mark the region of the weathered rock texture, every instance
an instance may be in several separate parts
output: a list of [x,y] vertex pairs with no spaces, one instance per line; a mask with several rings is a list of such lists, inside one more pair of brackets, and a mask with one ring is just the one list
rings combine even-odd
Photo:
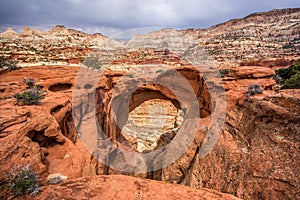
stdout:
[[88,34],[78,31],[72,29],[68,29],[59,25],[48,31],[42,33],[38,30],[33,30],[26,26],[20,35],[9,28],[8,30],[0,34],[1,42],[0,51],[0,55],[6,58],[19,60],[20,64],[28,65],[29,64],[38,65],[45,64],[43,65],[56,64],[74,64],[79,65],[93,49],[97,48],[100,41],[106,38],[106,37],[100,34]]
[[170,184],[149,180],[135,178],[126,176],[116,175],[112,175],[110,176],[98,176],[90,177],[68,180],[61,184],[57,185],[45,186],[41,188],[42,192],[36,196],[21,197],[20,199],[36,199],[40,200],[52,199],[54,200],[63,198],[66,199],[105,199],[103,200],[118,199],[124,200],[133,199],[143,199],[147,200],[156,199],[193,199],[222,200],[236,200],[240,199],[232,195],[220,193],[213,190],[205,189],[195,189],[179,185]]
[[299,7],[294,9],[273,10],[269,12],[252,14],[242,19],[235,19],[206,29],[188,30],[187,33],[193,35],[199,39],[200,44],[222,65],[232,64],[241,65],[257,65],[269,67],[274,65],[283,66],[287,65],[290,61],[299,57],[300,49],[299,37],[300,27],[299,23],[300,19],[299,15],[300,11]]
[[[161,170],[141,176],[168,182],[182,184],[198,188],[208,188],[231,194],[246,199],[266,199],[299,198],[299,165],[298,161],[299,153],[299,94],[299,90],[290,90],[277,93],[267,89],[274,83],[271,78],[273,74],[268,68],[256,67],[249,67],[239,71],[240,68],[233,68],[229,70],[228,77],[224,78],[229,103],[226,121],[221,137],[213,151],[205,158],[199,158],[199,148],[205,135],[205,129],[200,128],[197,132],[196,138],[187,151],[173,164]],[[88,175],[105,174],[114,174],[119,172],[109,168],[96,160],[97,153],[91,156],[79,141],[71,113],[71,94],[77,68],[53,66],[54,67],[37,67],[25,68],[1,75],[0,85],[2,90],[1,96],[6,98],[1,101],[1,152],[0,156],[1,162],[1,181],[5,181],[5,174],[16,164],[30,164],[35,171],[42,177],[42,183],[49,173],[59,173],[74,178]],[[22,78],[29,75],[36,80],[48,93],[40,105],[32,106],[15,106],[15,101],[11,96],[17,91],[25,88]],[[110,127],[106,133],[115,138],[118,143],[123,144],[134,151],[133,147],[123,139],[120,130],[110,124],[102,122],[103,127]],[[248,84],[255,83],[262,83],[266,89],[264,94],[248,98],[244,97]],[[107,71],[105,78],[113,80],[100,82],[100,88],[110,88],[119,78],[121,74]],[[135,97],[131,109],[143,102],[139,98],[146,99],[151,98],[153,94],[148,96],[146,91]],[[102,106],[108,102],[111,90],[102,90]],[[48,89],[59,83],[71,85],[70,89],[60,86],[53,92]],[[157,141],[163,146],[170,141],[172,137]],[[185,70],[186,77],[192,77],[193,71]],[[103,106],[98,114],[102,114],[109,111]],[[145,86],[163,92],[163,88],[150,86]],[[207,124],[207,119],[203,118],[202,125]],[[209,105],[207,109],[204,113],[209,113]],[[109,121],[109,114],[107,118],[101,118]],[[128,76],[126,80],[133,81]],[[183,130],[189,132],[188,127]],[[207,98],[204,93],[203,100]]]
[[172,130],[178,128],[182,124],[183,118],[183,112],[175,107],[170,101],[159,99],[155,99],[146,101],[136,108],[129,114],[128,121],[122,130],[122,135],[124,135],[128,141],[137,146],[138,151],[142,152],[152,150],[157,146],[157,141],[160,136],[165,133]]
[[[28,165],[41,176],[42,191],[36,199],[61,198],[71,199],[76,197],[89,198],[147,198],[151,197],[168,198],[175,195],[182,199],[191,199],[206,195],[206,199],[234,199],[234,197],[219,193],[229,193],[242,199],[299,199],[300,149],[299,127],[300,99],[299,90],[283,90],[276,93],[272,91],[274,71],[268,65],[270,60],[275,61],[275,65],[285,65],[299,57],[298,39],[295,37],[290,43],[292,51],[286,51],[282,48],[268,54],[259,53],[259,62],[251,57],[240,57],[234,62],[234,51],[229,53],[225,60],[223,50],[216,54],[216,59],[221,58],[220,62],[236,63],[239,67],[225,64],[219,68],[223,78],[208,79],[207,76],[214,73],[213,69],[203,68],[197,70],[170,50],[156,51],[152,49],[128,52],[120,52],[112,62],[113,66],[102,73],[84,68],[61,66],[47,66],[25,67],[16,71],[4,72],[0,75],[0,169],[1,195],[7,195],[7,190],[3,189],[10,169],[16,165]],[[129,113],[144,102],[152,99],[161,99],[172,103],[175,108],[183,110],[184,118],[181,126],[160,136],[154,151],[148,150],[149,157],[137,151],[136,147],[122,135],[122,128],[127,122]],[[234,30],[240,38],[239,30],[251,30],[249,26],[256,29],[252,22],[257,20],[269,27],[276,22],[274,32],[284,34],[284,30],[288,30],[282,40],[278,41],[279,35],[267,42],[283,45],[298,33],[299,9],[289,9],[262,14],[252,15],[242,20],[236,20],[205,30],[189,30],[185,34],[191,34],[201,41],[201,32],[220,29],[219,33],[211,31],[213,38]],[[71,34],[70,40],[79,41],[79,47],[87,36],[81,33],[59,26],[47,33],[42,34],[27,28],[16,38],[11,30],[2,35],[5,41],[11,47],[11,40],[27,48],[21,41],[33,41],[27,38],[34,38],[33,44],[50,45],[41,49],[55,51],[57,46],[62,49],[66,38]],[[22,82],[25,77],[33,78],[46,92],[46,96],[39,105],[29,106],[19,106],[13,97],[14,93],[26,90],[26,85]],[[59,173],[72,179],[55,186],[45,185],[47,175]],[[212,141],[207,136],[211,131],[221,136],[208,156],[201,146]],[[249,84],[260,84],[264,90],[263,94],[245,97]],[[145,66],[152,63],[170,65],[172,69],[138,68],[138,64]],[[163,37],[171,30],[162,30],[143,37]],[[86,54],[78,55],[78,48],[72,49],[67,48],[67,52],[76,59]],[[222,113],[226,114],[224,124],[214,127]],[[128,68],[143,71],[144,75],[128,74]],[[173,185],[135,178],[140,177],[174,183]],[[252,40],[242,32],[241,37],[247,40],[246,47],[251,47]],[[257,55],[257,50],[250,48],[242,54],[249,55]],[[15,57],[15,50],[5,52],[3,48],[0,54]],[[180,156],[175,161],[165,166],[172,156]],[[222,47],[222,42],[227,45],[227,40],[221,38],[217,43]],[[46,42],[50,37],[52,42],[58,42],[56,47]],[[227,107],[223,110],[216,109],[220,103]],[[200,189],[199,190],[174,185],[180,184]],[[180,73],[184,79],[178,79],[175,72]],[[266,45],[262,49],[267,52],[271,49]],[[150,77],[153,82],[145,83],[145,79]],[[128,177],[113,174],[125,174],[137,177]],[[179,153],[183,145],[187,145],[186,149]],[[283,22],[289,23],[289,27],[283,26]],[[165,87],[158,82],[170,84]],[[23,56],[28,59],[28,51]],[[228,27],[227,32],[220,28]],[[224,88],[226,96],[221,95]],[[187,91],[189,84],[192,92]],[[208,45],[214,49],[220,47]],[[91,73],[83,74],[81,70]],[[133,159],[129,153],[136,155]],[[266,42],[263,37],[259,41]],[[53,59],[53,53],[49,57]]]
[[[191,29],[180,31],[183,35],[188,35],[193,37],[215,59],[219,66],[242,65],[263,66],[267,67],[280,66],[286,66],[299,57],[300,51],[299,35],[300,27],[299,8],[274,10],[268,12],[252,14],[242,19],[236,19],[205,29]],[[52,64],[80,64],[87,56],[91,51],[97,49],[100,41],[107,38],[99,34],[88,34],[61,26],[57,26],[47,32],[42,32],[25,27],[22,33],[18,34],[10,29],[0,34],[1,47],[0,55],[9,58],[16,59],[25,65],[31,64],[43,64],[47,65]],[[170,29],[164,29],[150,34],[151,38],[162,36],[170,37]],[[139,60],[146,60],[141,55]],[[144,40],[143,36],[137,36]],[[176,59],[171,62],[177,62]]]

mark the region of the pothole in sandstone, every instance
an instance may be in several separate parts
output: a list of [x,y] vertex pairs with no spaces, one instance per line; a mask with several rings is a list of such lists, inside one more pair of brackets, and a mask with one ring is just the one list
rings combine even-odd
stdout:
[[175,132],[182,123],[184,118],[183,117],[183,111],[177,108],[173,105],[171,101],[162,99],[152,99],[144,102],[130,112],[127,123],[125,125],[122,130],[122,135],[135,147],[137,151],[142,152],[146,152],[154,150],[157,147],[160,137],[166,133],[174,131]]
[[58,84],[51,85],[48,89],[53,92],[60,92],[65,91],[71,89],[73,85],[70,83],[56,83]]

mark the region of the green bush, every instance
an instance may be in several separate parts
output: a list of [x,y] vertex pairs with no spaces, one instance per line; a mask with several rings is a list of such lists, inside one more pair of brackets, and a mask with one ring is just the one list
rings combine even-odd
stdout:
[[9,177],[9,181],[8,186],[11,191],[16,195],[32,194],[36,195],[39,191],[39,187],[38,182],[39,178],[30,168],[28,164],[21,169],[14,169],[10,172]]
[[27,78],[22,81],[27,85],[28,88],[33,88],[35,85],[35,80],[32,78]]
[[88,67],[94,69],[101,69],[101,64],[100,59],[96,56],[90,56],[88,57],[84,60],[82,64],[83,64]]
[[22,81],[27,85],[27,90],[26,90],[21,93],[16,93],[14,94],[14,98],[17,100],[18,104],[29,105],[35,105],[39,103],[41,99],[45,98],[44,97],[43,95],[45,91],[40,89],[42,88],[41,87],[35,84],[35,80],[32,78],[27,78]]
[[298,61],[293,64],[289,67],[288,68],[284,68],[277,70],[276,71],[276,75],[282,78],[284,81],[282,89],[300,89],[300,58]]
[[298,61],[293,64],[289,67],[288,68],[284,68],[277,70],[276,69],[276,74],[280,76],[281,77],[286,80],[287,79],[291,78],[291,76],[295,75],[299,70],[300,72],[300,58]]
[[287,80],[285,81],[283,86],[282,89],[300,89],[300,71],[297,72],[297,73]]
[[2,57],[0,57],[0,68],[2,68],[6,66],[6,60]]
[[17,65],[18,63],[18,61],[16,60],[6,60],[5,58],[1,57],[0,58],[0,68],[4,68],[5,67],[9,70],[15,70],[21,68]]
[[25,105],[35,105],[39,103],[41,99],[45,98],[44,97],[43,94],[44,92],[45,91],[34,88],[31,88],[26,90],[21,93],[16,93],[14,94],[14,98],[16,98],[17,102],[22,104]]

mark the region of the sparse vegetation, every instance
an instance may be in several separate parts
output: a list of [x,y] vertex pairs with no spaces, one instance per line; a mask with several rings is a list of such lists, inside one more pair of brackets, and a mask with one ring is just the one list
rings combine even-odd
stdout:
[[219,72],[221,77],[223,78],[227,76],[229,72],[229,70],[227,69],[220,69]]
[[88,67],[94,69],[101,69],[101,64],[100,59],[96,56],[90,56],[88,57],[84,60],[82,64],[83,64]]
[[283,86],[282,89],[300,89],[300,71],[299,71],[294,75],[290,77],[292,78],[290,78],[285,81]]
[[27,165],[21,168],[12,169],[8,176],[8,186],[11,191],[12,189],[13,194],[19,196],[19,195],[30,194],[36,195],[39,191],[39,187],[38,183],[39,177],[30,169],[29,165]]
[[[300,89],[300,58],[299,60],[287,68],[283,68],[278,70],[276,70],[276,77],[279,78],[284,81],[283,84],[282,89]],[[277,81],[276,78],[275,80]]]
[[26,78],[22,81],[27,85],[28,88],[33,88],[35,85],[35,80],[32,78]]
[[248,89],[246,93],[246,96],[252,96],[256,94],[262,94],[263,92],[263,90],[259,84],[252,84],[248,86]]
[[134,77],[134,75],[130,73],[131,74],[126,74],[127,77],[132,78]]
[[16,60],[6,60],[5,58],[1,57],[0,58],[0,68],[6,68],[11,71],[11,70],[15,70],[21,68],[17,65],[18,63],[18,61]]
[[27,86],[27,90],[26,90],[21,93],[16,93],[14,94],[14,98],[17,100],[18,104],[27,105],[35,105],[39,103],[41,99],[45,98],[44,97],[43,95],[45,91],[41,89],[38,85],[35,84],[35,80],[32,78],[26,78],[28,79],[24,79],[24,82]]
[[18,102],[18,103],[22,103],[24,105],[35,105],[39,103],[41,99],[43,99],[44,98],[42,90],[39,90],[35,88],[32,88],[27,90],[20,93],[15,93],[14,98],[16,98]]

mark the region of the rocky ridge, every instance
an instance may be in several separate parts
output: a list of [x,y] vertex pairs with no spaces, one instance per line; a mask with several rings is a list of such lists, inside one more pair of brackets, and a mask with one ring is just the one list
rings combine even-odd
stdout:
[[235,19],[206,29],[190,30],[186,32],[197,37],[201,45],[220,63],[226,64],[247,65],[258,65],[267,67],[276,65],[283,66],[287,65],[292,60],[299,57],[300,49],[300,38],[299,34],[300,30],[300,8],[291,9],[273,10],[268,12],[252,14],[242,19]]
[[100,34],[88,34],[72,29],[68,29],[63,26],[59,25],[46,32],[42,32],[38,30],[33,30],[28,27],[24,28],[21,34],[18,34],[9,28],[8,30],[0,34],[1,42],[0,50],[3,57],[18,60],[22,64],[26,65],[31,64],[38,64],[42,65],[53,64],[80,64],[93,49],[97,48],[99,42],[107,37]]
[[[104,71],[99,81],[92,85],[92,76],[88,74],[78,78],[78,72],[87,68],[53,65],[47,66],[25,67],[14,71],[6,72],[0,75],[0,164],[0,182],[4,185],[10,169],[16,165],[30,164],[33,170],[41,177],[42,191],[36,198],[71,199],[77,197],[85,198],[112,197],[144,198],[148,199],[150,194],[156,196],[159,189],[183,199],[187,197],[214,199],[237,199],[299,199],[299,141],[299,119],[300,101],[299,90],[283,90],[276,92],[272,91],[274,71],[269,65],[270,58],[277,60],[273,65],[285,65],[300,57],[295,45],[292,51],[279,60],[271,53],[258,62],[249,63],[242,59],[233,62],[229,54],[227,61],[231,65],[220,65],[221,78],[207,79],[207,75],[214,70],[204,67],[197,70],[186,61],[163,46],[163,49],[155,50],[151,48],[127,52],[123,50],[114,55],[115,51],[107,52],[107,62],[113,65]],[[122,128],[126,122],[130,111],[150,99],[161,99],[171,102],[174,107],[185,110],[184,120],[179,129],[162,135],[157,142],[156,152],[147,163],[141,163],[136,171],[130,171],[138,160],[132,159],[119,149],[137,153],[135,144],[122,135]],[[40,105],[28,106],[17,105],[13,97],[14,93],[26,89],[23,77],[32,77],[47,93]],[[207,136],[210,130],[219,131],[211,128],[215,121],[213,116],[218,116],[219,111],[214,109],[219,100],[225,105],[225,121],[220,133],[220,138],[216,145],[208,155],[204,156],[201,146],[207,143]],[[187,84],[174,76],[174,71],[178,72],[188,81],[197,96],[200,116],[196,118],[193,112],[188,112],[190,95],[186,95]],[[161,169],[154,168],[159,166],[179,149],[192,132],[196,133],[188,147],[175,162]],[[161,30],[132,41],[142,41],[144,37],[155,39],[167,37],[166,33],[184,36],[188,34],[198,37],[195,31],[178,32],[170,30]],[[179,97],[166,88],[158,84],[144,84],[143,80],[151,75],[157,81],[162,79],[177,86]],[[68,176],[68,180],[56,185],[48,185],[46,179],[47,175],[57,173]],[[247,87],[252,84],[259,84],[264,89],[264,94],[246,97]],[[63,38],[73,31],[58,26],[48,37]],[[286,13],[288,19],[300,10],[297,9],[267,12],[270,18]],[[99,126],[105,131],[95,138],[92,116],[96,116]],[[218,86],[221,82],[224,86],[226,100],[221,94],[222,86],[214,91],[208,91],[210,87]],[[110,148],[103,149],[107,138],[114,144]],[[1,196],[11,197],[1,184]],[[250,21],[264,14],[255,14],[245,19]],[[130,97],[130,91],[135,91],[126,103],[117,100]],[[147,65],[152,63],[160,67],[147,69]],[[129,173],[118,171],[118,167],[129,169]],[[84,142],[98,148],[87,149]],[[82,41],[84,37],[79,32],[78,41]],[[30,35],[31,31],[27,29],[23,34]],[[98,162],[103,156],[107,162]],[[137,177],[152,179],[157,181],[135,178]],[[158,183],[157,180],[174,184]],[[180,95],[185,97],[179,103]],[[171,70],[161,66],[171,66]],[[79,129],[84,124],[87,129]],[[178,134],[184,138],[178,140]],[[181,46],[176,51],[182,52]],[[193,187],[187,188],[176,184]],[[129,175],[134,177],[123,176],[119,174]],[[135,84],[140,86],[135,90]],[[88,102],[98,102],[93,105]],[[167,149],[163,147],[170,143]],[[78,126],[77,121],[83,122]],[[92,71],[92,75],[98,71]],[[29,196],[21,198],[33,198]]]
[[[219,67],[251,65],[256,65],[268,67],[281,66],[287,66],[297,59],[300,53],[299,35],[300,29],[299,8],[274,10],[268,12],[252,14],[242,19],[236,19],[205,29],[190,29],[182,31],[177,31],[185,35],[192,36],[213,58]],[[37,30],[32,30],[28,27],[25,27],[22,33],[18,34],[9,28],[6,32],[0,34],[1,44],[0,56],[18,60],[26,65],[31,64],[75,64],[79,65],[93,50],[97,49],[100,41],[107,38],[100,34],[88,34],[61,26],[57,26],[52,29],[43,33]],[[170,29],[163,29],[141,37],[140,39],[145,41],[157,37],[167,37],[170,33]]]

